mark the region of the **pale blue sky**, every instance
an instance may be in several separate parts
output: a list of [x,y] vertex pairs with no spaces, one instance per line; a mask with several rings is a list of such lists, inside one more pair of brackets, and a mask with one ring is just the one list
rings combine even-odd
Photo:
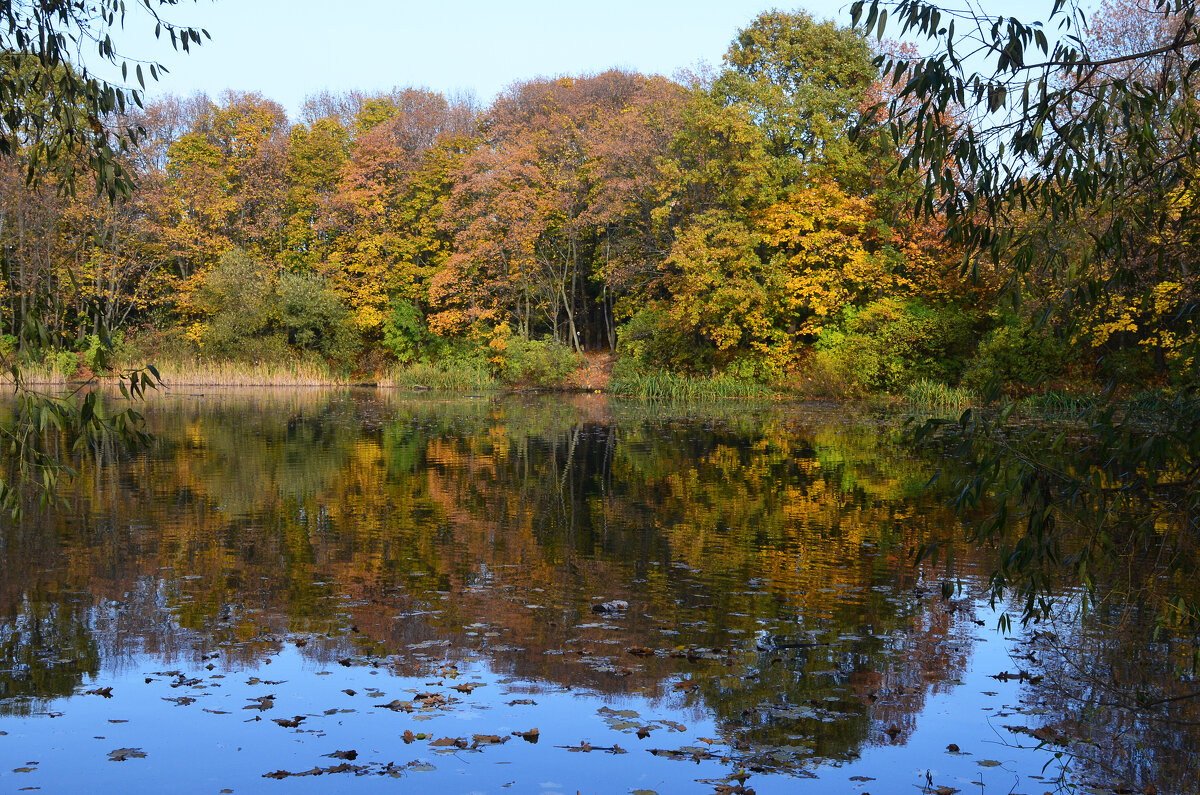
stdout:
[[[207,28],[214,39],[186,57],[146,45],[148,37],[131,2],[126,39],[130,56],[157,56],[172,70],[158,86],[148,85],[148,97],[204,91],[214,96],[225,89],[254,90],[282,103],[295,118],[305,96],[321,90],[384,89],[399,85],[422,86],[448,93],[471,90],[484,104],[510,83],[541,75],[578,74],[616,67],[669,76],[679,69],[702,63],[717,64],[738,29],[749,24],[758,13],[773,7],[796,8],[760,0],[608,0],[602,4],[546,0],[498,2],[415,2],[405,0],[201,0],[194,6],[185,4],[171,12],[170,18]],[[805,7],[816,16],[848,22],[849,0],[810,0]]]

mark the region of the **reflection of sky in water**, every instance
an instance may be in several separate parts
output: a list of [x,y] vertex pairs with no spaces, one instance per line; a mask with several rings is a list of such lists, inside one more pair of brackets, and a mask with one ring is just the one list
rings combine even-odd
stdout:
[[[649,749],[709,748],[704,737],[718,756],[730,753],[715,722],[700,708],[683,706],[683,697],[608,696],[497,675],[480,656],[459,663],[457,678],[435,678],[438,657],[430,654],[430,676],[404,677],[364,665],[319,664],[289,644],[267,664],[229,671],[215,658],[213,671],[195,665],[174,669],[200,684],[171,687],[180,677],[161,673],[155,659],[143,658],[122,673],[102,675],[79,690],[112,686],[114,696],[78,695],[45,703],[45,714],[0,720],[0,789],[40,786],[46,792],[122,790],[199,792],[280,790],[310,792],[396,790],[397,780],[378,773],[391,762],[406,787],[445,792],[551,792],[710,791],[696,779],[720,780],[733,771],[719,760],[681,761],[650,755]],[[1024,724],[1023,716],[1005,713],[1018,703],[1022,686],[993,680],[988,674],[1011,668],[1005,644],[990,628],[980,628],[962,682],[929,699],[904,744],[868,746],[857,761],[813,765],[799,776],[750,774],[746,784],[759,793],[855,791],[876,793],[906,791],[925,782],[927,769],[937,784],[1008,791],[1015,785],[1042,786],[1036,779],[1050,754],[1004,748],[1001,725]],[[510,738],[502,745],[483,745],[480,750],[436,750],[425,739],[404,744],[403,731],[470,740],[477,734]],[[342,764],[327,753],[356,750],[352,764],[366,767],[363,776],[351,772],[269,781],[261,776],[279,770],[298,772]],[[398,712],[381,705],[435,691],[459,700],[445,710]],[[119,748],[140,748],[147,756],[114,763],[107,754]],[[638,739],[634,728],[612,729],[623,722],[655,727],[648,738]],[[635,710],[637,717],[625,722],[610,718],[600,710]],[[273,706],[265,711],[244,708],[264,695],[275,695]],[[539,728],[539,741],[533,745],[511,734]],[[298,728],[283,728],[272,720],[306,716]],[[462,682],[481,682],[469,695],[450,689]],[[561,747],[589,743],[595,750],[577,753]],[[629,752],[620,756],[601,749],[616,745]],[[963,754],[947,754],[949,743],[960,745]],[[182,707],[165,699],[196,698]],[[979,766],[981,760],[1000,761],[1000,767]],[[537,705],[507,704],[520,699],[533,699]],[[684,725],[683,732],[657,721]],[[10,772],[29,765],[33,772]]]

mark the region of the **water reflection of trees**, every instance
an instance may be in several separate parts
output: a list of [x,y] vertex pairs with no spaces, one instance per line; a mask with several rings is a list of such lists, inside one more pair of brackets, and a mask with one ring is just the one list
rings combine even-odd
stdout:
[[[126,461],[97,450],[78,481],[78,513],[6,531],[6,593],[30,600],[32,569],[85,588],[111,608],[81,619],[108,661],[139,651],[167,657],[221,650],[225,659],[251,661],[289,635],[312,636],[304,651],[319,657],[389,653],[398,668],[421,662],[411,645],[450,639],[449,655],[484,648],[496,666],[513,674],[611,693],[640,691],[706,704],[735,743],[772,765],[785,746],[795,758],[851,756],[865,743],[903,741],[929,692],[961,671],[964,645],[949,614],[914,595],[920,579],[906,552],[949,524],[944,512],[914,486],[929,479],[929,467],[890,448],[886,432],[797,413],[733,409],[685,419],[593,401],[418,401],[360,393],[312,398],[180,399],[149,413],[158,441],[152,451]],[[632,608],[618,620],[592,614],[597,598],[627,600]],[[673,687],[684,677],[697,683],[692,690]]]
[[88,621],[89,598],[84,594],[60,590],[34,588],[15,603],[5,603],[0,623],[0,715],[26,715],[43,708],[45,703],[53,698],[71,694],[82,682],[85,676],[94,676],[100,668],[100,654]]
[[1200,684],[1196,680],[1193,656],[1195,642],[1154,624],[1154,610],[1146,604],[1104,601],[1086,618],[1070,614],[1071,605],[1064,605],[1051,629],[1040,628],[1028,635],[1016,661],[1023,669],[1035,670],[1043,677],[1030,687],[1031,699],[1044,717],[1042,726],[1030,736],[1018,735],[1016,741],[1029,745],[1043,742],[1064,750],[1077,777],[1115,791],[1200,793],[1200,769],[1195,762],[1200,743]]

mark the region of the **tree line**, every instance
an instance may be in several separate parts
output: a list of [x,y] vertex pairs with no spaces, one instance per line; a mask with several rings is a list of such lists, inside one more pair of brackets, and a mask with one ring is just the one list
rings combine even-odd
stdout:
[[[1103,374],[1104,368],[1135,368],[1149,379],[1195,378],[1187,351],[1196,329],[1180,309],[1195,299],[1195,276],[1170,261],[1068,317],[1045,322],[1043,311],[1067,288],[1059,278],[1029,279],[1027,265],[971,253],[946,232],[944,217],[911,213],[931,168],[898,169],[908,143],[892,134],[882,104],[898,98],[896,81],[879,79],[878,50],[911,57],[898,45],[872,45],[862,32],[811,17],[808,13],[764,12],[736,35],[719,69],[674,80],[615,70],[594,75],[535,79],[510,86],[488,106],[418,88],[313,95],[294,124],[279,104],[253,92],[168,99],[130,110],[119,122],[144,129],[137,146],[113,156],[138,189],[115,198],[72,189],[57,163],[37,160],[28,146],[0,163],[0,350],[14,357],[45,355],[25,331],[39,324],[66,367],[89,364],[111,336],[139,355],[260,362],[304,357],[345,371],[378,372],[396,364],[488,360],[495,368],[516,355],[618,351],[625,370],[718,374],[841,394],[902,390],[921,379],[980,388],[999,381],[1016,390]],[[1108,37],[1138,11],[1131,5],[1106,7],[1093,35]],[[1081,224],[1057,229],[1056,252],[1084,251],[1091,229]],[[1025,302],[1005,304],[1003,287],[1024,278]],[[1196,227],[1183,223],[1167,231],[1183,252]],[[1186,209],[1194,197],[1185,191],[1155,198]]]

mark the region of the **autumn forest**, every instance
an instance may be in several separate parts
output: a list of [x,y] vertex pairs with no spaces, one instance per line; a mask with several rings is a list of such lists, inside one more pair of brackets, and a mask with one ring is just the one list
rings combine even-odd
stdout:
[[[241,92],[149,102],[130,116],[147,131],[143,143],[121,156],[137,190],[113,204],[84,185],[66,191],[53,166],[16,157],[0,160],[0,347],[32,369],[67,377],[85,377],[110,352],[131,365],[153,361],[185,381],[189,372],[219,363],[371,381],[408,371],[453,385],[456,373],[514,385],[570,385],[573,371],[598,358],[612,370],[614,390],[633,390],[656,374],[700,378],[813,395],[901,394],[923,383],[981,392],[997,385],[1016,394],[1098,382],[1107,367],[1135,368],[1148,383],[1195,377],[1181,352],[1197,331],[1177,310],[1195,298],[1195,277],[1161,266],[1078,312],[1056,312],[1064,283],[974,255],[945,240],[941,220],[909,209],[923,175],[895,169],[899,149],[884,126],[893,82],[878,79],[877,44],[852,29],[802,13],[769,12],[739,30],[718,70],[669,78],[622,72],[529,80],[503,91],[489,106],[416,88],[312,95],[295,123],[271,98]],[[1108,6],[1092,27],[1094,50],[1119,48],[1132,8]],[[1092,233],[1083,223],[1054,232],[1067,251]],[[52,346],[26,344],[33,320],[44,321]],[[1164,229],[1175,247],[1186,247],[1196,229]],[[1193,202],[1188,193],[1161,200]]]

